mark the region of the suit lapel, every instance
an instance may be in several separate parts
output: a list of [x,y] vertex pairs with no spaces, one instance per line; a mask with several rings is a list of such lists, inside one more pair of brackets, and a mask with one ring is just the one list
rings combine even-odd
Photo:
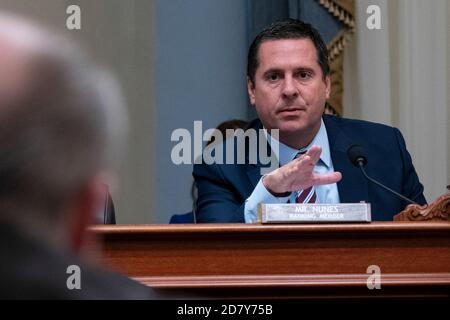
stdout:
[[[250,164],[248,151],[252,150],[256,150],[253,148],[249,148],[247,145],[245,149],[246,153],[247,168],[246,172],[249,179],[254,189],[258,183],[261,177],[261,169],[264,167],[261,163],[259,149],[260,149],[259,130],[263,128],[261,121],[257,119],[250,123],[247,129],[251,129],[256,130],[257,136],[257,144],[256,148],[257,156],[257,164]],[[266,150],[271,150],[270,145],[266,139],[264,139],[267,146]]]
[[341,203],[357,203],[361,201],[369,202],[368,193],[368,182],[363,175],[359,168],[355,167],[348,158],[347,153],[348,148],[356,142],[346,134],[339,125],[339,119],[333,116],[328,116],[324,115],[323,119],[326,127],[330,147],[331,157],[333,162],[334,170],[342,173],[342,179],[337,184]]
[[254,188],[255,188],[259,181],[261,177],[261,166],[255,165],[249,165],[249,169],[247,171],[247,175]]

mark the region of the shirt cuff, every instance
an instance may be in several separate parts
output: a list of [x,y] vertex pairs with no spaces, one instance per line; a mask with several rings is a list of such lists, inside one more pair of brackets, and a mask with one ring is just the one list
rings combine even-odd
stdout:
[[281,203],[279,204],[285,203],[290,199],[290,195],[283,197],[277,197],[271,194],[266,188],[262,182],[262,179],[260,179],[257,185],[252,193],[249,198],[246,199],[244,211],[245,221],[247,223],[255,223],[257,220],[257,212],[259,203],[271,203],[276,204]]

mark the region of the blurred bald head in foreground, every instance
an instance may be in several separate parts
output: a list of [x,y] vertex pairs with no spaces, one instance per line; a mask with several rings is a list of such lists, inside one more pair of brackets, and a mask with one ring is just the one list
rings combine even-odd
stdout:
[[[0,267],[0,298],[98,298],[102,299],[143,298],[154,297],[151,290],[128,279],[85,266],[76,258],[86,238],[85,229],[91,223],[104,198],[102,175],[114,168],[115,162],[120,156],[121,145],[124,140],[125,115],[118,85],[110,75],[92,62],[75,46],[62,37],[24,19],[0,12],[0,255],[2,263]],[[81,268],[81,290],[70,290],[67,286],[67,266],[76,264]]]

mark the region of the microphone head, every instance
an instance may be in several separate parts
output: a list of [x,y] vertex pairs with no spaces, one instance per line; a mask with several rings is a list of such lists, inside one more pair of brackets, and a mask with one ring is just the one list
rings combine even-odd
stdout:
[[364,166],[368,163],[367,158],[365,151],[363,147],[359,145],[353,145],[347,150],[347,154],[349,158],[349,159],[354,165],[358,167]]

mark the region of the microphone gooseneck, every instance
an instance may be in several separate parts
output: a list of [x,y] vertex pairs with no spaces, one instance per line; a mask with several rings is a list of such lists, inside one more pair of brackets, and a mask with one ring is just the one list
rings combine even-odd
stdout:
[[400,198],[410,204],[417,204],[417,203],[406,197],[400,194],[372,178],[368,176],[364,168],[368,161],[363,147],[358,145],[353,145],[348,149],[347,154],[350,160],[355,166],[360,168],[362,172],[366,179],[375,184],[387,190]]

